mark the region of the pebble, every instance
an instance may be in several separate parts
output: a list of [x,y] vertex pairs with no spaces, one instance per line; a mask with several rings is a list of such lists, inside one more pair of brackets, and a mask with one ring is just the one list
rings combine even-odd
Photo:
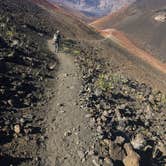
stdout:
[[94,92],[97,97],[102,95],[102,90],[98,88],[99,89],[94,90],[96,91]]
[[112,160],[111,161],[110,157],[105,157],[104,160],[104,166],[114,166]]
[[91,114],[87,114],[86,113],[85,118],[91,118],[93,116]]
[[102,133],[103,131],[102,132],[102,128],[103,127],[99,126],[98,125],[97,130],[98,133]]
[[21,130],[20,127],[20,125],[15,125],[14,128],[14,132],[17,134],[19,134]]
[[85,152],[81,151],[79,151],[77,152],[79,157],[80,157],[81,160],[85,158]]
[[138,133],[135,137],[136,138],[132,138],[131,143],[135,150],[136,149],[141,149],[146,143],[145,139],[143,135],[143,134]]
[[72,90],[76,88],[73,86],[70,87],[71,91]]
[[88,155],[90,156],[94,155],[94,150],[89,150]]
[[103,116],[108,117],[109,115],[108,111],[104,111],[102,114]]
[[64,77],[68,77],[69,75],[70,74],[66,73],[65,72]]
[[90,118],[90,122],[89,123],[91,127],[94,127],[95,123],[95,118]]
[[56,66],[56,64],[51,64],[49,65],[48,66],[49,71],[50,70],[54,70]]
[[102,115],[101,118],[101,119],[103,122],[107,121],[107,118],[106,117]]
[[117,136],[115,142],[117,144],[123,144],[125,140],[125,138],[121,136]]
[[59,113],[65,113],[65,111],[64,110],[60,110]]
[[100,165],[99,161],[97,157],[95,157],[92,161],[93,165],[96,166],[100,166]]
[[71,136],[72,134],[72,132],[70,130],[64,133],[65,138],[67,136]]
[[161,142],[160,141],[157,145],[157,148],[162,152],[165,157],[166,155],[166,146]]
[[65,105],[64,103],[57,103],[57,106],[62,107],[66,106]]
[[20,123],[24,123],[25,122],[24,118],[21,118],[20,121]]

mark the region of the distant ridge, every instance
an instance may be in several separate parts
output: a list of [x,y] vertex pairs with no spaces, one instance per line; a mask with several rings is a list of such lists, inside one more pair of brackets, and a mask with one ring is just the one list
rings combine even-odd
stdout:
[[59,4],[49,0],[32,0],[39,5],[43,5],[41,6],[46,7],[54,11],[63,13],[64,14],[69,16],[76,17],[80,20],[87,22],[93,21],[92,20],[92,19],[87,17],[82,13],[78,11],[72,11],[71,8],[67,7],[68,6],[63,6]]
[[165,55],[166,49],[165,45],[166,41],[166,18],[162,16],[166,15],[166,1],[162,0],[137,0],[136,2],[129,6],[125,8],[121,8],[118,12],[114,13],[99,19],[91,23],[90,25],[99,30],[102,30],[112,28],[119,30],[117,31],[122,31],[128,38],[134,42],[137,46],[153,55],[161,61],[165,63],[166,61],[166,57]]
[[118,10],[126,5],[128,5],[134,2],[136,0],[62,0],[49,0],[50,2],[54,2],[60,4],[62,6],[68,7],[69,8],[73,11],[79,11],[85,15],[89,17],[96,18],[98,18],[107,15],[109,13],[110,13],[114,12]]
[[109,14],[92,22],[89,24],[91,26],[98,29],[103,29],[107,28],[107,24],[113,24],[114,20],[117,21],[115,20],[119,20],[123,18],[125,16],[123,15],[129,6],[127,5],[125,5],[125,6],[121,8],[117,11]]

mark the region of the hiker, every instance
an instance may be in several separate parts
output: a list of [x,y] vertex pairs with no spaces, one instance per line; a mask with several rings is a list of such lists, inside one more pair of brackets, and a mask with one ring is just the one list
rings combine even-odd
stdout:
[[59,30],[57,30],[57,31],[54,35],[53,39],[55,46],[55,52],[57,53],[59,49],[61,41],[61,35]]

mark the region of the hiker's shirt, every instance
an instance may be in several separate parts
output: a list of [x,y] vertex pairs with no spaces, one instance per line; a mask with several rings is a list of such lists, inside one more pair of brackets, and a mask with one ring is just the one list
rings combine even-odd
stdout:
[[61,38],[60,34],[55,34],[53,38],[54,42],[56,43],[60,43]]
[[53,41],[56,42],[58,41],[58,36],[55,34],[54,33]]

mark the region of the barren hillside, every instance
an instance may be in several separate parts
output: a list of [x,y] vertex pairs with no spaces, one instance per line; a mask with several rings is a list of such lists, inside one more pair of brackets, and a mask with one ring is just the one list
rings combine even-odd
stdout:
[[164,17],[166,9],[166,2],[162,0],[157,1],[153,0],[140,0],[142,1],[138,1],[129,7],[124,10],[123,10],[100,19],[96,21],[91,24],[92,26],[98,28],[96,29],[101,29],[114,28],[124,32],[137,46],[149,52],[155,56],[155,57],[160,59],[161,61],[166,62],[166,58],[165,54],[166,50],[165,44],[166,42],[166,38],[165,34],[166,26],[165,17]]

